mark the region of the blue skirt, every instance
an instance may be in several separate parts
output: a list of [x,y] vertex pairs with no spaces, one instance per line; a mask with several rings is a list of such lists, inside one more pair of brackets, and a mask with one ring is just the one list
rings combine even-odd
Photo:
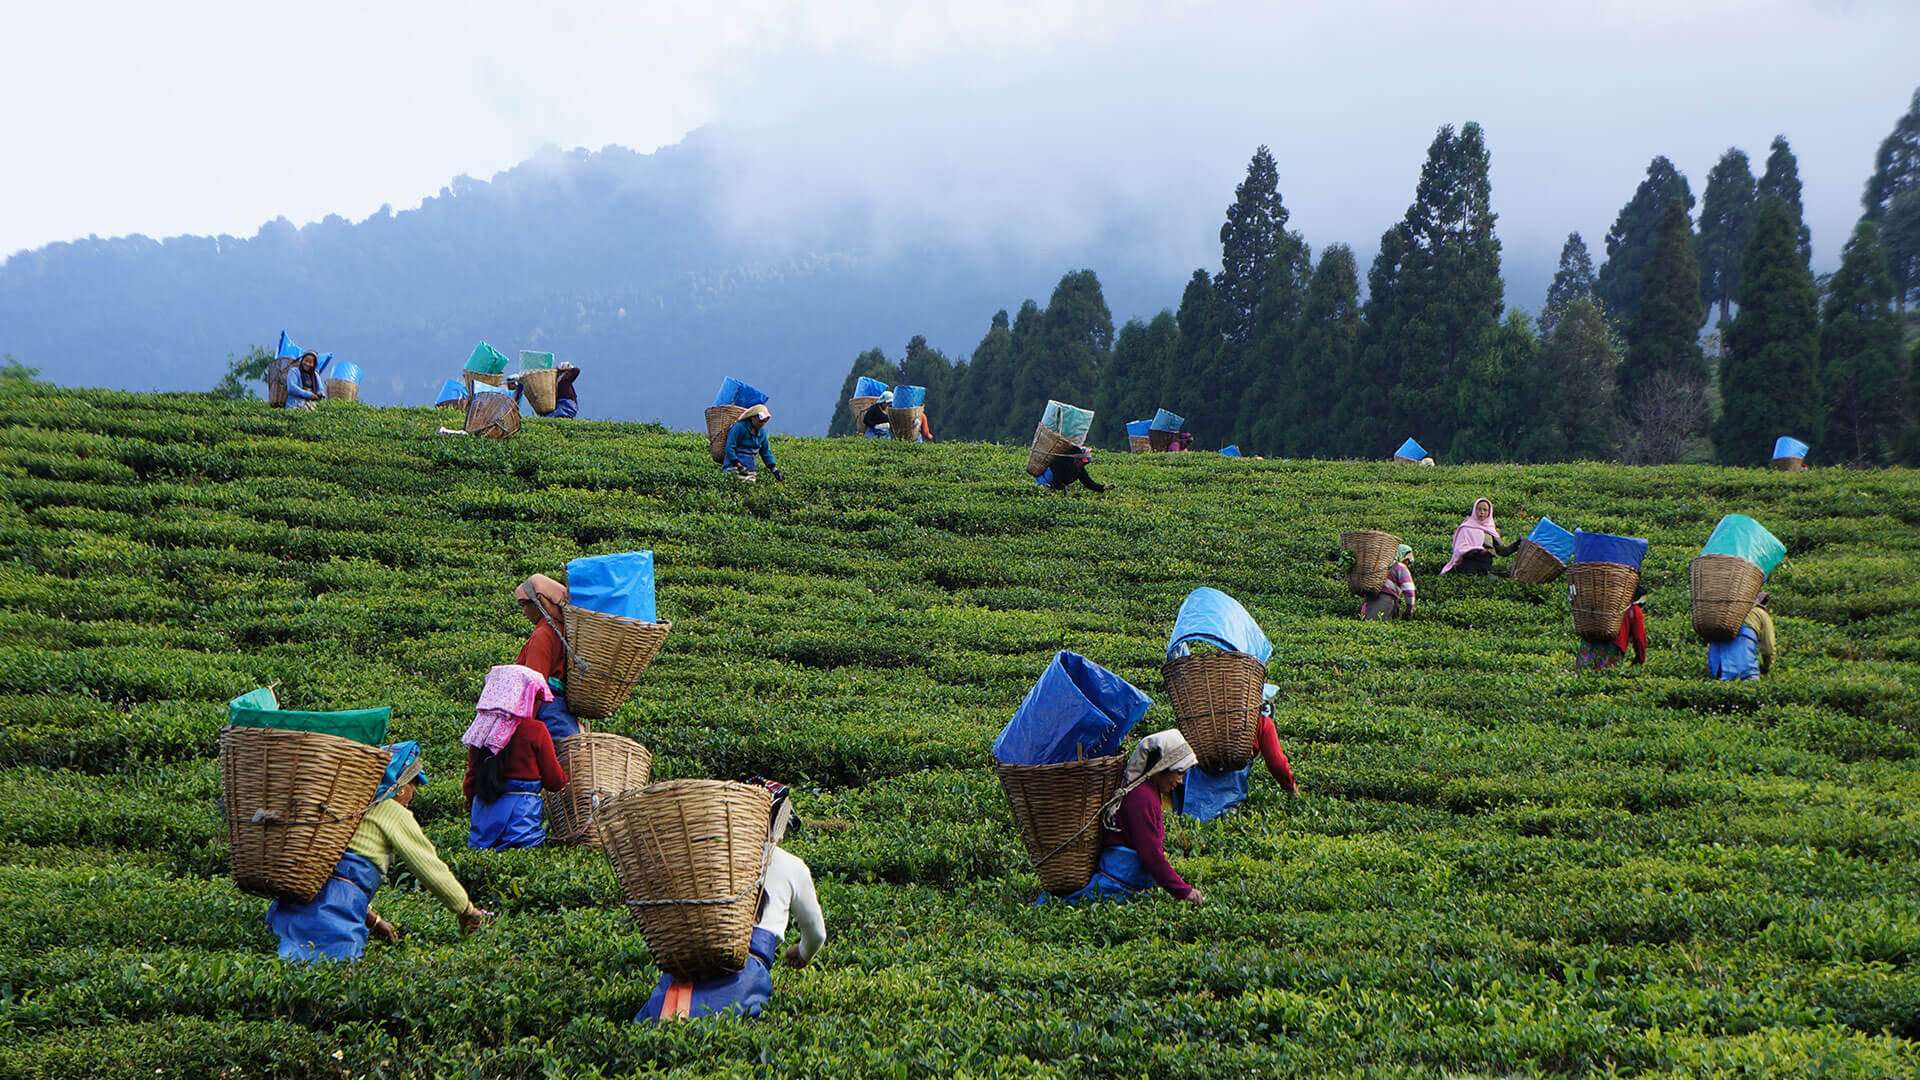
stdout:
[[633,1018],[636,1023],[673,1019],[687,1019],[732,1012],[748,1017],[758,1017],[770,999],[772,988],[770,969],[775,964],[779,941],[769,930],[755,926],[752,932],[749,958],[740,972],[690,983],[664,974],[645,1005]]
[[508,779],[506,793],[492,803],[484,803],[476,797],[471,801],[469,847],[475,849],[527,848],[541,845],[546,839],[543,817],[542,786],[538,780]]
[[561,739],[579,733],[581,729],[579,722],[569,709],[562,694],[551,701],[542,703],[538,708],[537,717],[548,729],[552,740],[557,743]]
[[278,956],[288,961],[355,961],[363,955],[368,938],[366,917],[373,895],[382,882],[382,873],[370,859],[350,851],[342,856],[332,875],[313,900],[302,903],[285,897],[276,898],[266,911],[266,924],[279,938]]
[[1180,812],[1201,822],[1211,821],[1237,806],[1247,798],[1252,762],[1238,770],[1215,774],[1197,766],[1189,769],[1182,787],[1183,792],[1180,804]]
[[[1134,898],[1156,887],[1156,883],[1141,864],[1135,849],[1121,845],[1114,845],[1103,850],[1095,873],[1086,886],[1060,899],[1071,904],[1088,901],[1125,900]],[[1046,901],[1050,897],[1043,895],[1040,902]]]

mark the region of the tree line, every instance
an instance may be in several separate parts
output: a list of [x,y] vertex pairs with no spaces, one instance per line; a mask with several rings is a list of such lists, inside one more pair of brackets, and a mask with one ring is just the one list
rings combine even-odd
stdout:
[[1124,447],[1124,423],[1165,407],[1183,415],[1204,446],[1238,445],[1249,454],[1344,458],[1385,456],[1409,434],[1447,460],[1536,462],[1612,458],[1644,463],[1708,460],[1747,464],[1765,458],[1778,434],[1804,438],[1824,462],[1920,464],[1920,348],[1905,344],[1906,301],[1920,286],[1920,90],[1881,146],[1838,271],[1815,279],[1795,155],[1785,137],[1774,138],[1758,178],[1745,151],[1731,147],[1712,168],[1698,208],[1686,175],[1658,156],[1606,235],[1599,267],[1579,232],[1569,234],[1544,305],[1534,316],[1506,306],[1484,131],[1475,122],[1437,130],[1404,218],[1383,233],[1362,294],[1356,253],[1337,243],[1314,255],[1283,202],[1275,158],[1265,145],[1256,150],[1220,226],[1221,268],[1194,271],[1176,308],[1115,328],[1094,270],[1066,273],[1043,308],[1029,299],[1012,318],[1000,310],[972,354],[953,360],[917,335],[897,362],[875,347],[857,356],[841,389],[829,435],[852,432],[847,400],[859,376],[925,386],[939,437],[1025,443],[1049,397],[1096,409],[1095,443]]

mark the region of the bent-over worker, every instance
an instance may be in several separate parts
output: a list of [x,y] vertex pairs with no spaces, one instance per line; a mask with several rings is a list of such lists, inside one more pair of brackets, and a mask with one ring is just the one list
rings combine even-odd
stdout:
[[552,693],[535,670],[519,665],[499,665],[490,671],[478,703],[472,735],[484,726],[501,734],[489,745],[470,743],[463,791],[470,807],[470,849],[501,849],[539,846],[546,841],[541,792],[558,792],[569,780],[555,753],[552,737],[546,726],[535,718],[535,702]]
[[757,475],[756,456],[764,463],[777,481],[784,481],[784,476],[775,461],[765,429],[771,418],[770,410],[764,403],[749,407],[728,430],[723,457],[723,471],[745,480],[755,480]]
[[1069,902],[1087,899],[1130,899],[1159,886],[1177,899],[1197,905],[1204,902],[1204,893],[1181,878],[1171,865],[1165,850],[1164,801],[1180,787],[1187,770],[1198,762],[1184,736],[1172,729],[1146,737],[1133,749],[1126,763],[1120,795],[1103,807],[1100,817],[1103,848],[1097,870],[1087,885],[1066,898]]
[[1114,485],[1098,483],[1092,479],[1088,470],[1091,460],[1091,451],[1082,445],[1071,451],[1055,455],[1047,469],[1035,480],[1036,484],[1047,487],[1056,492],[1063,492],[1077,481],[1090,491],[1103,492],[1110,489]]
[[1414,612],[1417,598],[1417,589],[1410,570],[1411,546],[1403,543],[1396,548],[1395,560],[1388,570],[1380,590],[1361,604],[1360,619],[1373,620],[1384,618],[1410,618]]
[[863,413],[861,420],[865,436],[876,438],[889,437],[891,433],[890,422],[890,406],[895,397],[891,390],[886,390]]
[[1644,665],[1647,651],[1647,623],[1644,602],[1647,591],[1644,582],[1637,582],[1633,599],[1621,620],[1620,627],[1614,639],[1604,642],[1583,641],[1576,655],[1576,669],[1581,670],[1602,670],[1616,666],[1627,656],[1628,650],[1632,649],[1632,664]]

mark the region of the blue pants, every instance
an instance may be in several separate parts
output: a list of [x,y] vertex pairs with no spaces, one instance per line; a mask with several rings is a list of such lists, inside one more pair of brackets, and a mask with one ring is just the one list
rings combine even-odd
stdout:
[[548,729],[552,739],[557,743],[560,739],[579,733],[581,729],[578,721],[569,709],[563,695],[558,695],[551,701],[542,703],[538,708],[537,717]]
[[1757,680],[1760,676],[1757,634],[1751,626],[1743,624],[1735,638],[1729,641],[1709,644],[1707,658],[1709,674],[1723,681]]
[[[1096,871],[1089,882],[1079,890],[1060,899],[1070,903],[1093,901],[1132,899],[1156,887],[1156,883],[1140,863],[1135,849],[1120,844],[1103,849]],[[1044,893],[1037,902],[1045,902],[1052,898]]]
[[368,937],[366,917],[373,895],[383,881],[381,871],[366,857],[350,852],[343,855],[331,876],[313,900],[302,903],[286,897],[276,898],[266,912],[266,924],[279,938],[279,957],[291,961],[355,961],[363,955]]
[[508,779],[506,792],[494,803],[483,803],[477,796],[471,801],[469,847],[475,849],[527,848],[541,845],[546,838],[540,780]]
[[734,1012],[746,1017],[758,1017],[770,999],[772,984],[770,970],[775,965],[779,942],[769,930],[755,926],[752,932],[749,958],[740,972],[690,983],[670,975],[663,975],[645,1005],[633,1018],[636,1023],[672,1019],[684,1019]]

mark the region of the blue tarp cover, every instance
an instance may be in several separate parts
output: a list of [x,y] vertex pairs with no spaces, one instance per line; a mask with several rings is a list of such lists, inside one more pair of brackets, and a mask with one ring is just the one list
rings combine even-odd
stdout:
[[465,386],[460,379],[449,379],[444,382],[437,395],[435,401],[436,405],[459,400],[466,396]]
[[656,621],[653,554],[650,550],[574,559],[567,564],[568,604],[589,610],[649,622]]
[[1176,432],[1183,429],[1185,422],[1185,418],[1166,409],[1162,408],[1157,411],[1150,424],[1150,430]]
[[327,375],[328,378],[342,380],[358,384],[361,379],[361,370],[357,365],[341,360],[337,365],[333,366]]
[[1122,741],[1148,710],[1151,699],[1118,675],[1071,651],[1057,653],[992,746],[994,758],[1001,763],[1023,765],[1051,764],[1118,754]]
[[1410,437],[1395,451],[1394,457],[1418,461],[1431,455],[1414,439]]
[[316,374],[322,378],[331,378],[330,368],[334,359],[334,353],[328,352],[317,355]]
[[903,384],[893,387],[894,398],[891,403],[891,408],[908,408],[924,406],[926,395],[926,388],[922,386],[908,385]]
[[1237,444],[1232,444],[1221,449],[1219,452],[1222,456],[1237,457],[1243,456]]
[[506,394],[511,395],[511,392],[504,387],[476,381],[473,387],[473,391],[475,395],[486,393]]
[[1576,530],[1575,539],[1574,563],[1609,562],[1640,568],[1648,547],[1648,541],[1644,539],[1617,536]]
[[1781,436],[1776,442],[1773,453],[1773,458],[1806,458],[1810,449],[1809,445],[1791,436]]
[[1212,773],[1196,765],[1186,771],[1179,812],[1200,822],[1211,821],[1237,806],[1246,799],[1253,761],[1239,769],[1222,773]]
[[885,382],[869,377],[861,376],[858,380],[852,397],[879,397],[887,391],[888,386]]
[[1147,419],[1128,421],[1125,426],[1128,437],[1146,437],[1151,429],[1152,420]]
[[1753,518],[1745,515],[1733,514],[1722,518],[1701,550],[1700,555],[1729,555],[1744,559],[1760,569],[1768,577],[1786,556],[1784,544]]
[[1576,542],[1574,534],[1557,525],[1548,518],[1543,516],[1527,538],[1557,558],[1563,563],[1570,563],[1574,557]]
[[302,354],[302,350],[290,338],[287,332],[283,330],[280,335],[275,358],[298,359]]
[[1250,654],[1265,664],[1271,656],[1272,646],[1265,634],[1244,607],[1235,599],[1217,589],[1202,586],[1191,592],[1181,606],[1168,644],[1167,655],[1169,659],[1187,655],[1189,643],[1197,641],[1209,643],[1225,650]]
[[734,405],[743,408],[748,408],[769,402],[769,396],[741,380],[730,377],[725,379],[713,403],[714,406]]

